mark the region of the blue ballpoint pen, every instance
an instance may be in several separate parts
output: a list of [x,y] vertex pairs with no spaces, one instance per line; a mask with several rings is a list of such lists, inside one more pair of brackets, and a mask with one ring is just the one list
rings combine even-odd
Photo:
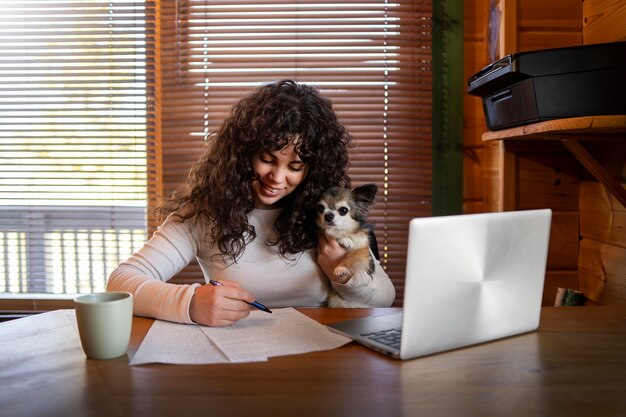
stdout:
[[[268,308],[262,304],[256,301],[253,302],[248,304],[260,310],[270,313],[272,313],[272,311]],[[213,280],[209,280],[209,284],[216,286],[223,286],[223,284],[218,281]]]

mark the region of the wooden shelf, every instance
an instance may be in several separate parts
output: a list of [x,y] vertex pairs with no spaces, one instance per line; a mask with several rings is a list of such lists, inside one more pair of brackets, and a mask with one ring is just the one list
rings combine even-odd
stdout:
[[626,190],[587,150],[582,143],[586,141],[607,140],[626,140],[626,115],[617,115],[615,116],[592,116],[551,120],[498,131],[485,132],[482,136],[483,141],[502,141],[506,142],[520,140],[543,141],[560,141],[578,160],[622,205],[626,208]]
[[485,132],[482,136],[483,141],[502,140],[530,139],[541,140],[559,140],[563,138],[586,140],[600,139],[604,140],[609,139],[613,136],[616,138],[626,139],[626,115],[617,115],[615,116],[592,116],[551,120],[512,128],[503,130]]

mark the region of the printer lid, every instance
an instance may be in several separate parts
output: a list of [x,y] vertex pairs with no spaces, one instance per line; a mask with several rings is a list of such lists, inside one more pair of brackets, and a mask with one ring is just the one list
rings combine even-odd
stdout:
[[624,67],[626,77],[626,42],[605,43],[513,53],[485,67],[468,79],[468,93],[474,95],[483,97],[527,78],[576,72],[590,71],[609,68]]

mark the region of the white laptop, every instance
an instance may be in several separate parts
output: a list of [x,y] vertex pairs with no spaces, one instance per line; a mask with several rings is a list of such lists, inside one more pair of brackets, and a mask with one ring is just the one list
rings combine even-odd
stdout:
[[539,323],[552,211],[548,209],[420,218],[411,220],[409,230],[403,312],[394,314],[347,321],[329,325],[330,329],[347,336],[375,350],[399,359],[410,359],[536,330]]

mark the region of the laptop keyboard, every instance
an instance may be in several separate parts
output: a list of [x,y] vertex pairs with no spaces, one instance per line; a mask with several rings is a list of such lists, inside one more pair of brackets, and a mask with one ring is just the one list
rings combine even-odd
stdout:
[[367,337],[367,338],[383,344],[398,350],[400,349],[401,333],[402,335],[401,328],[393,328],[389,329],[367,333],[362,333],[361,336]]

